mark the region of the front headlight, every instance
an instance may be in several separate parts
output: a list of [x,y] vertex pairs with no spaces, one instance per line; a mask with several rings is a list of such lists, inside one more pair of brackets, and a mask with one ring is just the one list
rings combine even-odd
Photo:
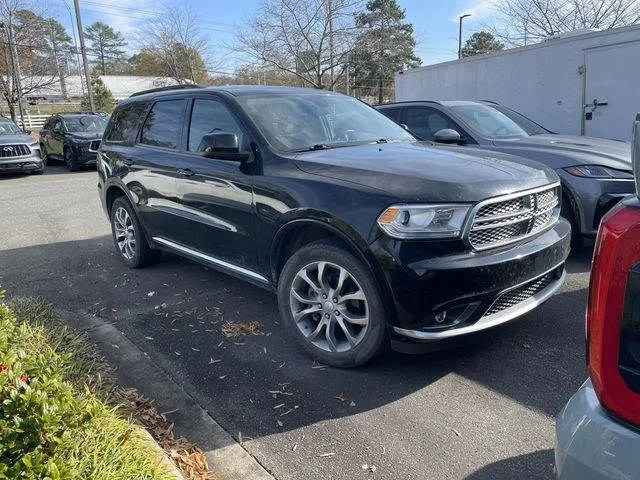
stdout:
[[378,218],[378,225],[389,235],[394,238],[403,239],[454,238],[461,236],[466,217],[470,209],[470,205],[450,204],[436,204],[432,205],[426,204],[402,204],[389,206]]
[[40,147],[40,145],[38,141],[34,141],[34,142],[29,144],[29,147],[32,149],[39,149]]
[[630,172],[608,168],[606,167],[595,165],[584,165],[580,166],[565,167],[564,170],[573,175],[578,177],[595,178],[620,179],[633,179],[633,174]]

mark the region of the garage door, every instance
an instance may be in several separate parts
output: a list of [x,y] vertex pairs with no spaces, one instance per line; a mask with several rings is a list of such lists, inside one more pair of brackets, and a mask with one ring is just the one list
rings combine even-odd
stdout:
[[588,106],[584,108],[585,121],[585,134],[589,136],[625,140],[630,140],[632,123],[636,113],[640,111],[640,53],[640,41],[625,43],[594,48],[585,50],[586,78],[585,102]]

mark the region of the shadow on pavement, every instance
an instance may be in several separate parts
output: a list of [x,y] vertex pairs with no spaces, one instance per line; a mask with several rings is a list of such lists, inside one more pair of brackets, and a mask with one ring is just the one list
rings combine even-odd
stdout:
[[514,457],[499,461],[486,466],[466,477],[465,480],[503,480],[524,479],[553,479],[553,473],[554,455],[553,450],[548,449]]

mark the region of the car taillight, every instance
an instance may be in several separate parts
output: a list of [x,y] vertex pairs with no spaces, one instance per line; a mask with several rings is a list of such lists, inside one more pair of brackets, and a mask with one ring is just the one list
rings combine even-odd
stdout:
[[609,212],[601,223],[594,252],[586,320],[587,334],[587,357],[589,374],[601,404],[613,414],[636,425],[640,425],[640,202],[634,200],[624,201]]

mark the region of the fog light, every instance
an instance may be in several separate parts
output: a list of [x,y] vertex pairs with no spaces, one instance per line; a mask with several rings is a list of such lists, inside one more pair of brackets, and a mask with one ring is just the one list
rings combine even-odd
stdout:
[[435,321],[438,323],[442,323],[446,320],[447,312],[448,311],[442,311],[435,316]]

